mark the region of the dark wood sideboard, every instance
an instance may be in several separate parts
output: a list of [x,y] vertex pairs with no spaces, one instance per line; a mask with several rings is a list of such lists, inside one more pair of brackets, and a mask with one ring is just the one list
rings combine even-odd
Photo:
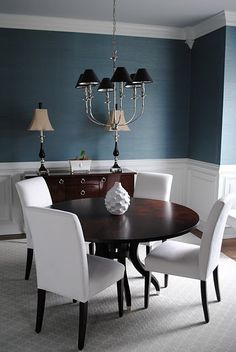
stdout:
[[[121,173],[112,173],[109,171],[99,171],[95,170],[87,173],[76,173],[72,174],[69,172],[54,173],[52,172],[48,175],[43,175],[46,181],[50,191],[52,197],[53,203],[68,200],[86,198],[104,197],[109,189],[113,186],[115,182],[121,182],[122,186],[126,189],[130,196],[133,196],[134,188],[134,178],[135,172],[129,170],[125,170]],[[28,178],[36,176],[32,174],[25,174],[24,178]]]

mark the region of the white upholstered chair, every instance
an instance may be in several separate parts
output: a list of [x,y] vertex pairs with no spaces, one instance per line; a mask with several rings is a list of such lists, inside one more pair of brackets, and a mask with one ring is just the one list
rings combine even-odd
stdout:
[[16,187],[19,197],[21,203],[24,221],[24,230],[26,235],[27,243],[27,255],[25,275],[25,280],[29,280],[32,265],[33,253],[33,243],[31,233],[29,228],[27,222],[25,215],[25,207],[29,206],[33,206],[46,207],[52,205],[52,199],[46,182],[43,177],[35,177],[29,179],[23,180],[16,183]]
[[113,284],[117,282],[119,316],[123,316],[123,286],[124,268],[123,264],[113,260],[92,255],[87,255],[83,233],[79,219],[75,214],[48,208],[30,207],[25,208],[27,221],[33,238],[35,255],[38,293],[38,300],[36,324],[36,332],[39,333],[42,327],[46,294],[46,290],[78,301],[80,309],[78,348],[82,349],[84,344],[86,329],[88,306],[88,301],[95,295]]
[[158,199],[159,200],[169,201],[170,197],[172,183],[173,177],[171,174],[160,173],[148,172],[141,172],[137,174],[136,182],[133,196],[136,198]]
[[[136,182],[133,197],[138,198],[145,198],[149,199],[169,201],[170,197],[171,190],[173,177],[171,174],[162,173],[146,172],[142,172],[137,174]],[[140,244],[146,246],[146,253],[147,255],[150,251],[151,246],[150,242],[145,242]],[[168,275],[165,275],[164,280],[164,287],[167,287],[168,283]]]
[[228,214],[236,197],[234,193],[221,198],[215,202],[209,215],[202,235],[200,246],[171,240],[166,241],[159,246],[153,249],[145,259],[145,270],[147,270],[147,275],[145,275],[145,307],[148,308],[149,298],[150,276],[151,272],[156,272],[174,275],[189,278],[200,280],[202,304],[206,323],[209,322],[209,318],[207,298],[206,282],[209,276],[213,273],[214,282],[217,300],[220,301],[220,294],[218,278],[218,266],[222,242],[223,236]]

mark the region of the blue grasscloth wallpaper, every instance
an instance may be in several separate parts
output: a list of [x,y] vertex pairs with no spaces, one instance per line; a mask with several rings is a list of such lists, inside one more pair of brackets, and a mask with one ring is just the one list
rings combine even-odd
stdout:
[[223,123],[222,132],[221,164],[236,164],[236,27],[226,27],[226,40],[225,63],[224,95]]
[[[100,79],[104,76],[110,76],[112,71],[111,54],[111,36],[104,35],[9,29],[0,29],[0,127],[1,131],[0,146],[0,162],[29,161],[38,161],[39,140],[38,132],[28,132],[27,128],[31,120],[33,111],[39,101],[43,101],[43,107],[47,108],[51,122],[56,131],[46,133],[45,148],[47,161],[66,160],[77,155],[82,148],[93,160],[106,159],[112,159],[113,143],[113,134],[105,131],[89,122],[85,115],[84,105],[82,101],[82,91],[74,88],[80,72],[87,68],[94,68]],[[147,93],[145,114],[142,118],[130,126],[132,131],[121,133],[119,146],[120,152],[120,159],[159,158],[181,158],[188,157],[189,128],[190,61],[190,51],[184,41],[160,39],[117,36],[117,42],[119,58],[117,66],[125,66],[130,73],[134,72],[140,67],[146,67],[155,82],[147,87]],[[94,98],[95,113],[105,120],[103,97],[99,99]]]
[[224,75],[225,49],[225,27],[195,40],[192,51],[191,62],[191,89],[190,118],[189,151],[189,157],[196,160],[220,164],[221,150],[222,117],[223,107]]

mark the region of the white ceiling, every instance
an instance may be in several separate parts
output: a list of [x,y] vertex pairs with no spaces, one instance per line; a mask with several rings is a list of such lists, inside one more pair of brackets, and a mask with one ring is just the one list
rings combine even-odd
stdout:
[[[236,0],[117,0],[117,21],[122,22],[142,24],[181,27],[192,26],[224,10],[232,12],[236,12]],[[0,0],[0,13],[13,14],[42,16],[71,18],[104,21],[112,21],[112,8],[113,0]]]

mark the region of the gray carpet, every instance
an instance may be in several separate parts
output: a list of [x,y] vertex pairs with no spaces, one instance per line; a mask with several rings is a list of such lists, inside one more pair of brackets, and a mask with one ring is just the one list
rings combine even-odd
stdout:
[[[222,302],[216,303],[213,281],[209,279],[208,292],[210,316],[210,324],[203,324],[203,315],[200,297],[199,281],[174,277],[170,277],[168,288],[162,290],[160,296],[156,296],[153,288],[149,309],[143,310],[143,280],[132,267],[129,263],[128,268],[132,297],[132,311],[126,312],[122,318],[118,318],[116,294],[116,287],[111,287],[91,300],[89,307],[89,314],[85,347],[84,351],[141,352],[204,352],[208,351],[221,352],[236,352],[236,263],[222,254],[219,271]],[[68,299],[51,294],[47,295],[46,306],[43,329],[39,335],[34,332],[36,309],[36,285],[35,266],[28,282],[23,279],[24,275],[26,246],[24,240],[13,240],[9,241],[0,241],[0,352],[68,352],[77,351],[78,317],[78,304],[73,304]],[[191,243],[200,241],[192,235],[187,235],[183,238]],[[161,283],[163,283],[163,275],[157,275]]]

